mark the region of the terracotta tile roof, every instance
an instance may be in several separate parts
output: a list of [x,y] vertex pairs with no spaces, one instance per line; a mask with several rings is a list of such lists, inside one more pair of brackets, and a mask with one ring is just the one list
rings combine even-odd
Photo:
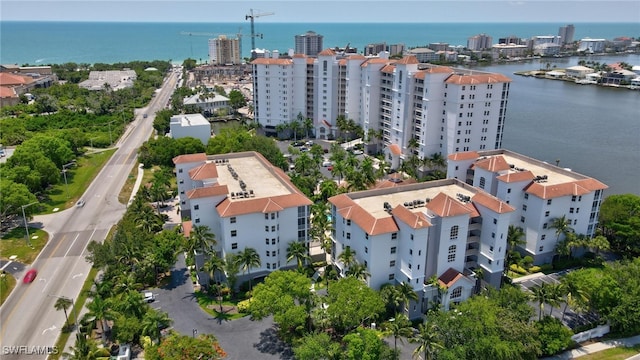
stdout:
[[310,205],[313,203],[303,195],[296,193],[277,196],[261,198],[253,198],[237,200],[232,201],[228,198],[225,199],[216,206],[218,212],[221,217],[228,217],[253,213],[265,213],[279,211],[287,208]]
[[187,221],[184,221],[182,224],[182,228],[183,234],[185,237],[189,237],[192,229],[193,225],[191,220]]
[[291,57],[294,58],[306,58],[308,57],[304,54],[295,54]]
[[471,84],[485,84],[498,83],[511,82],[511,79],[501,74],[493,74],[484,73],[480,74],[474,74],[470,75],[464,74],[454,74],[447,78],[445,83],[450,84],[464,85]]
[[383,72],[388,73],[393,73],[393,72],[395,69],[395,65],[393,64],[389,64],[387,65],[386,65],[379,71]]
[[346,58],[349,60],[366,60],[366,57],[360,54],[356,54],[354,55],[350,55]]
[[[410,179],[405,179],[400,182],[395,182],[387,180],[381,180],[377,182],[377,184],[372,188],[379,189],[389,188],[416,183],[418,181],[412,178],[408,178]],[[398,173],[391,175],[390,178],[391,178]]]
[[189,199],[194,199],[215,196],[223,195],[227,195],[229,192],[227,185],[213,185],[215,186],[210,186],[197,188],[193,189],[187,191],[186,194]]
[[432,211],[436,214],[441,217],[445,217],[456,216],[467,214],[473,214],[473,211],[469,208],[456,200],[443,193],[439,193],[429,202],[426,205],[427,208]]
[[195,162],[204,162],[208,159],[207,158],[205,153],[200,153],[196,154],[191,154],[179,155],[175,157],[172,159],[174,164],[179,164]]
[[428,73],[452,73],[454,72],[452,68],[451,67],[441,66],[432,66],[422,71],[424,71]]
[[335,53],[332,49],[328,48],[319,53],[318,56],[331,56],[335,55]]
[[468,152],[460,152],[448,155],[447,157],[448,159],[453,161],[466,160],[477,159],[479,156],[478,152],[474,151],[470,151]]
[[293,63],[294,62],[290,59],[279,58],[275,59],[271,58],[259,58],[252,61],[251,64],[264,65],[289,65]]
[[394,155],[401,155],[402,153],[401,149],[398,144],[391,144],[389,147],[390,152]]
[[198,166],[194,168],[189,171],[189,177],[193,180],[202,180],[216,178],[218,177],[217,166],[213,163],[205,163],[205,164]]
[[442,274],[438,279],[438,282],[440,286],[445,286],[443,287],[449,288],[458,280],[464,277],[464,275],[458,271],[452,268],[450,268]]
[[0,97],[3,98],[11,98],[18,97],[18,96],[13,88],[6,86],[0,86]]
[[416,59],[418,58],[414,55],[408,55],[397,61],[397,64],[407,65],[410,64],[417,64],[420,62]]
[[336,206],[338,213],[346,219],[351,220],[368,234],[371,235],[376,235],[395,232],[399,230],[396,223],[391,216],[380,218],[376,218],[356,203],[345,194],[342,194],[329,198],[329,202]]
[[347,59],[341,59],[338,61],[338,65],[341,66],[345,66],[347,63]]
[[494,156],[483,159],[478,160],[475,164],[475,166],[486,170],[492,172],[496,172],[508,170],[510,169],[510,165],[507,162],[504,157],[500,155],[501,156]]
[[34,82],[33,78],[29,76],[19,75],[7,73],[0,73],[0,85],[3,86],[18,85],[22,85],[29,84]]
[[525,171],[509,172],[509,173],[502,175],[498,176],[496,179],[503,182],[507,183],[516,182],[526,181],[529,180],[529,181],[534,180],[535,176],[531,171],[527,170]]
[[431,225],[425,215],[421,212],[415,213],[401,205],[397,205],[391,212],[394,217],[399,220],[403,222],[409,226],[414,229],[431,227]]
[[595,179],[588,178],[560,184],[553,184],[533,182],[524,188],[525,192],[536,196],[543,199],[548,199],[571,195],[574,196],[584,195],[597,190],[603,190],[608,188],[608,186]]
[[485,192],[480,191],[471,198],[472,202],[483,206],[495,212],[500,214],[515,211],[515,208],[514,208],[503,201],[497,198],[492,196]]
[[314,63],[314,58],[307,58],[306,62],[308,66],[309,65],[313,65]]

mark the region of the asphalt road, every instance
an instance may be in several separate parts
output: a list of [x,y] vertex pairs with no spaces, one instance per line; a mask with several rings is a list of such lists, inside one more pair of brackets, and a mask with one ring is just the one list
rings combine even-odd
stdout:
[[[58,297],[77,298],[91,266],[85,259],[87,245],[92,240],[103,241],[111,228],[124,214],[126,206],[118,202],[118,195],[135,163],[138,147],[152,135],[152,127],[155,112],[164,108],[173,93],[177,79],[177,74],[172,72],[163,84],[162,90],[151,102],[148,108],[139,113],[116,145],[117,150],[86,191],[83,197],[86,203],[84,207],[68,209],[59,213],[35,217],[29,226],[41,227],[49,233],[49,241],[32,265],[38,272],[37,278],[30,284],[23,284],[21,280],[0,309],[0,354],[2,359],[46,359],[47,348],[53,348],[65,319],[63,311],[55,311],[53,306]],[[148,118],[144,118],[142,113],[148,113]]]

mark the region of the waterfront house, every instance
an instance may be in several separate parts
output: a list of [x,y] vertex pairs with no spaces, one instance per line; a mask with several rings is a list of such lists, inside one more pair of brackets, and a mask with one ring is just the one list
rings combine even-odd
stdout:
[[585,78],[587,74],[593,73],[593,69],[583,66],[577,65],[579,66],[572,66],[567,68],[566,71],[566,76],[570,78],[579,79],[583,79]]

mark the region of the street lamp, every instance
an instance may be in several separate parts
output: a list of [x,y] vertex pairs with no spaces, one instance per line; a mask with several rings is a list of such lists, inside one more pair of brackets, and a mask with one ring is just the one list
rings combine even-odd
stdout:
[[21,207],[24,221],[26,233],[26,241],[28,246],[32,247],[31,243],[30,242],[30,237],[27,220],[26,218],[25,211],[24,209],[30,206],[38,203],[39,202],[34,202],[26,205],[22,205]]
[[64,177],[66,190],[67,199],[69,199],[68,183],[67,181],[66,172],[67,167],[74,165],[74,162],[69,162],[71,163],[64,164],[62,167],[62,172]]

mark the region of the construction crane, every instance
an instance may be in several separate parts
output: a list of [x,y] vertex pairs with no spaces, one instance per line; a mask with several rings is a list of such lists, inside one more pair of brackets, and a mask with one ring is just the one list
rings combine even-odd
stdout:
[[258,37],[262,38],[262,34],[256,34],[255,32],[254,23],[254,19],[258,17],[273,15],[276,13],[270,12],[254,13],[254,9],[250,9],[250,13],[245,16],[245,20],[249,20],[250,18],[251,26],[251,43],[252,49],[251,47],[252,59],[254,56],[256,47],[255,44],[255,38]]

